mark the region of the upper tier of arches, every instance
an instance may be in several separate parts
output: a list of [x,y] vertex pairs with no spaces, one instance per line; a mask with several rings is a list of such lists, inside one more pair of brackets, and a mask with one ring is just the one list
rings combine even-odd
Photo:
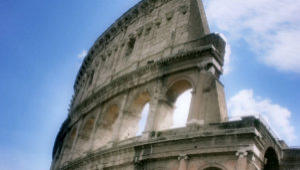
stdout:
[[[227,116],[214,109],[219,107],[221,103],[219,99],[219,92],[218,88],[222,88],[222,86],[213,72],[209,71],[211,69],[207,68],[202,71],[198,69],[194,69],[176,73],[160,79],[154,80],[146,84],[136,87],[110,99],[103,103],[95,107],[73,124],[72,129],[72,134],[76,131],[76,135],[69,135],[65,136],[63,148],[64,155],[69,152],[74,156],[66,159],[72,159],[91,151],[115,145],[120,142],[129,140],[137,135],[139,131],[142,131],[142,138],[147,139],[152,132],[165,130],[173,128],[174,123],[173,119],[176,101],[180,95],[189,90],[191,93],[191,102],[189,108],[186,112],[188,118],[186,123],[206,123],[224,121]],[[141,130],[139,124],[142,118],[142,111],[146,104],[149,104],[148,115],[144,118],[146,121]],[[214,105],[213,110],[207,110],[207,102],[213,102]],[[213,112],[208,115],[202,114],[208,112]],[[210,120],[205,117],[215,117]],[[202,111],[196,108],[202,108]]]

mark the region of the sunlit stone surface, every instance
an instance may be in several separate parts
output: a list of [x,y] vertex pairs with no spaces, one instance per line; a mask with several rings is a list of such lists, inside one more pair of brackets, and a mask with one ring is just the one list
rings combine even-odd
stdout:
[[[222,170],[293,169],[299,168],[300,151],[296,149],[289,149],[284,142],[277,139],[259,119],[252,117],[246,117],[236,121],[228,121],[224,90],[219,78],[221,76],[226,43],[218,34],[210,33],[203,7],[201,0],[143,0],[127,12],[106,30],[96,41],[85,58],[79,71],[74,86],[74,94],[68,117],[62,126],[55,142],[51,169],[76,170],[74,169],[95,170],[105,169],[140,170],[164,169],[173,170]],[[180,105],[186,105],[185,111],[177,108],[175,102]]]

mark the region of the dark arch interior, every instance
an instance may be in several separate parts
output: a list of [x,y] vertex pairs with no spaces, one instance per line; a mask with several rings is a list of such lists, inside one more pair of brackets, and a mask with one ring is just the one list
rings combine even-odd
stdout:
[[279,170],[279,163],[277,155],[274,149],[272,148],[268,148],[265,154],[265,161],[264,170]]

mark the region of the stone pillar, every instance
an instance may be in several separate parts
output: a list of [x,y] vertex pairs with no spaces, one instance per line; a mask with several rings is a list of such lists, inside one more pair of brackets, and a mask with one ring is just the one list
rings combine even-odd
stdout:
[[226,107],[224,91],[223,86],[216,77],[211,70],[206,71],[205,69],[201,68],[200,69],[197,76],[198,78],[196,82],[192,93],[192,97],[190,109],[187,124],[197,124],[202,125],[211,123],[224,122],[227,118],[227,107]]
[[121,125],[122,127],[122,122],[124,115],[124,114],[126,111],[125,109],[127,102],[129,94],[129,91],[128,91],[123,98],[123,100],[120,108],[118,117],[116,121],[116,127],[113,131],[112,144],[113,144],[119,141],[120,131]]
[[199,115],[197,109],[199,109],[198,103],[199,101],[199,91],[197,94],[197,90],[198,92],[200,88],[199,87],[198,82],[194,88],[191,93],[192,93],[191,103],[190,104],[189,113],[187,121],[187,124],[197,124],[202,125],[204,124],[204,120],[200,120],[199,117]]
[[96,116],[92,132],[90,139],[90,146],[91,144],[90,149],[93,150],[94,149],[95,135],[96,132],[99,119],[100,116],[102,111],[102,107],[101,106]]
[[148,134],[154,131],[159,130],[164,127],[167,126],[171,126],[172,124],[172,118],[169,113],[170,111],[170,106],[167,104],[166,99],[164,94],[166,93],[166,88],[162,85],[162,81],[160,79],[157,83],[154,94],[153,95],[150,102],[150,108],[148,116],[145,130],[145,134]]
[[77,131],[76,134],[76,136],[74,140],[71,148],[71,153],[69,158],[68,156],[68,159],[72,159],[75,158],[76,154],[77,154],[77,150],[75,149],[77,149],[76,145],[78,141],[78,138],[81,127],[83,123],[83,122],[82,118],[78,123],[78,127],[76,131]]
[[173,121],[173,113],[174,109],[173,105],[170,104],[164,96],[160,96],[157,100],[158,101],[157,108],[155,114],[155,121],[154,123],[155,127],[155,131],[165,130],[171,128]]
[[248,155],[247,151],[237,151],[236,156],[238,157],[237,160],[236,166],[236,170],[246,170],[248,169],[247,156]]
[[182,156],[181,154],[178,158],[179,162],[179,165],[178,170],[187,170],[188,168],[188,159],[189,159],[188,155],[184,154]]
[[158,101],[156,96],[154,93],[154,95],[151,99],[149,103],[150,104],[149,109],[148,115],[146,123],[145,129],[143,133],[143,137],[146,138],[148,138],[151,132],[155,131],[155,120],[156,112],[158,104]]
[[256,159],[254,155],[254,153],[251,153],[251,152],[247,154],[251,154],[249,155],[248,156],[248,170],[259,170],[262,168],[258,168],[260,167],[256,164]]
[[197,72],[197,80],[195,84],[195,86],[192,92],[192,96],[190,108],[188,118],[187,124],[192,124],[196,123],[201,125],[205,124],[203,114],[205,113],[201,113],[201,108],[204,107],[205,107],[202,103],[206,102],[201,100],[203,100],[203,96],[204,82],[206,82],[207,76],[205,72],[202,71],[200,72],[201,71]]

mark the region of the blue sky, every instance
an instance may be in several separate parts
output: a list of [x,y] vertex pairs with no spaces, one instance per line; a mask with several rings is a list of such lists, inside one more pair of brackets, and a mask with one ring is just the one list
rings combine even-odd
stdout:
[[[42,170],[49,169],[51,161],[51,155],[53,143],[60,126],[67,115],[67,110],[73,91],[74,80],[82,60],[81,55],[85,53],[102,32],[129,8],[139,1],[137,0],[90,0],[86,1],[68,0],[63,1],[55,0],[50,1],[30,0],[25,1],[17,0],[0,1],[0,105],[0,170]],[[226,96],[231,116],[238,116],[256,113],[262,113],[279,135],[291,145],[300,145],[299,125],[300,117],[300,93],[298,88],[300,84],[300,56],[296,50],[300,48],[300,17],[295,15],[300,9],[300,2],[288,0],[284,4],[279,0],[254,0],[250,1],[228,0],[212,0],[204,2],[206,9],[211,31],[223,33],[229,43],[224,75],[221,79],[225,86]]]

